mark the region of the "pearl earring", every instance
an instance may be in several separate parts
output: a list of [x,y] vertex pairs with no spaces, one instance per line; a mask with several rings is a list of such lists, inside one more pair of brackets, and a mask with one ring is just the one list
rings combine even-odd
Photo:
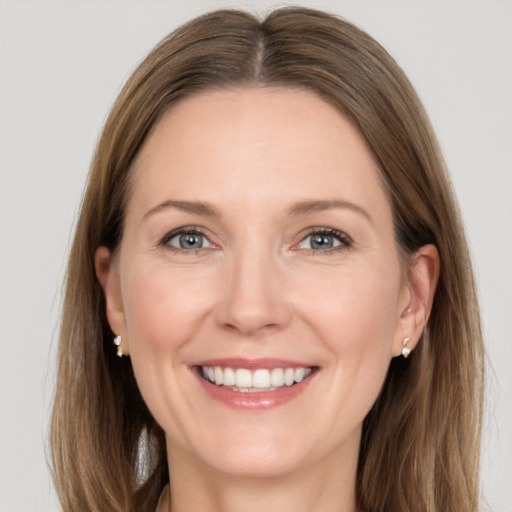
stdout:
[[409,337],[405,337],[403,340],[403,348],[401,353],[404,358],[407,358],[411,352],[411,350],[406,346],[410,339]]
[[117,356],[119,357],[123,357],[123,353],[121,347],[120,348],[122,337],[121,339],[121,335],[119,335],[114,338],[113,342],[117,347]]

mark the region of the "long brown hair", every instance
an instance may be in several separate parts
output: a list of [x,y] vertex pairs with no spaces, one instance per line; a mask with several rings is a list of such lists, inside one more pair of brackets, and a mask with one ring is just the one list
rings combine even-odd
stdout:
[[252,85],[303,88],[314,92],[355,123],[377,160],[393,211],[397,245],[406,262],[423,244],[434,244],[440,253],[441,271],[430,320],[418,346],[408,360],[393,359],[380,397],[365,420],[357,480],[357,503],[362,511],[428,512],[475,512],[478,508],[478,471],[482,400],[483,352],[479,315],[470,260],[457,207],[435,136],[419,99],[400,67],[375,40],[348,22],[326,13],[302,8],[284,8],[273,11],[263,20],[242,11],[220,10],[195,19],[165,38],[137,68],[119,95],[108,118],[94,156],[69,261],[60,337],[57,386],[52,420],[51,443],[55,482],[64,511],[152,511],[168,477],[164,435],[148,410],[138,390],[129,360],[116,358],[101,289],[94,272],[94,253],[101,244],[115,250],[123,233],[123,217],[132,163],[153,125],[181,98],[206,89]]

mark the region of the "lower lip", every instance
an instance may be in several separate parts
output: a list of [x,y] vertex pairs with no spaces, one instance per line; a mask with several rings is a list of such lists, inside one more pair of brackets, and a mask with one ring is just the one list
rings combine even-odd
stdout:
[[217,386],[203,379],[199,374],[199,370],[196,370],[196,375],[206,392],[214,399],[233,409],[246,410],[265,410],[280,406],[296,398],[304,392],[316,372],[314,371],[306,378],[302,381],[291,386],[284,386],[273,391],[251,392],[244,392],[234,391],[228,388],[221,386]]

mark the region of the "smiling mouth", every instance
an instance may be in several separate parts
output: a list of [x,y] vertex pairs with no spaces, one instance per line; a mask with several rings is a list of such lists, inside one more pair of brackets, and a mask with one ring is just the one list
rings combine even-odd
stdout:
[[298,384],[307,379],[314,369],[313,367],[296,367],[274,368],[270,369],[262,368],[252,369],[215,366],[199,366],[199,375],[210,384],[237,392],[252,393],[275,391]]

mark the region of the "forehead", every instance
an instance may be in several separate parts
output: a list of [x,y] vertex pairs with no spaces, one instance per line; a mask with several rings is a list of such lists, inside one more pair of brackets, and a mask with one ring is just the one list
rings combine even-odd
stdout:
[[299,89],[254,87],[203,92],[180,101],[167,112],[150,133],[134,165],[133,198],[149,207],[152,202],[165,201],[169,195],[186,200],[201,200],[231,204],[233,200],[275,199],[282,202],[305,199],[300,196],[354,196],[362,201],[367,194],[370,204],[375,193],[385,199],[380,183],[378,167],[364,140],[352,123],[338,112],[334,107],[311,92]]

